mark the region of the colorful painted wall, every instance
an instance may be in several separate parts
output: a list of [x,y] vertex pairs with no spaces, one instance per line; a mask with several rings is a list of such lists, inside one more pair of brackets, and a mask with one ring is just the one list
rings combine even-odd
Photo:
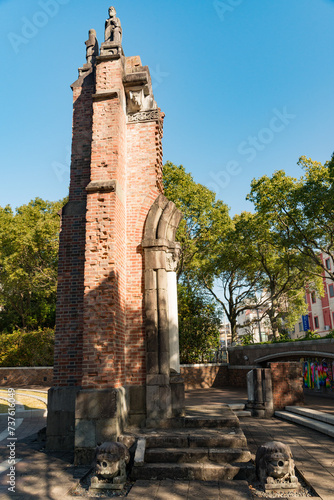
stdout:
[[309,389],[314,389],[315,391],[319,391],[323,390],[330,391],[334,393],[334,359],[306,359],[302,358],[303,372],[303,384],[304,388]]

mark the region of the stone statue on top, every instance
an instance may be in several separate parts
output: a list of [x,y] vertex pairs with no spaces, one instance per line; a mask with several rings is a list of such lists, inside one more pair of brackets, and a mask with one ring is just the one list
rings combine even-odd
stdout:
[[87,64],[91,66],[94,65],[95,59],[99,52],[99,48],[96,36],[96,32],[94,29],[90,29],[92,30],[89,30],[89,37],[87,41],[85,42],[86,48],[86,56]]
[[109,19],[106,20],[105,25],[105,42],[113,42],[121,45],[122,41],[122,31],[120,19],[116,17],[116,10],[112,5],[109,9]]

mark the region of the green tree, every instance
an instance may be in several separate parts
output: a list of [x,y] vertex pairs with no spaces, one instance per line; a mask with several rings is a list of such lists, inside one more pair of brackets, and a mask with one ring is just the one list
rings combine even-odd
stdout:
[[208,360],[213,352],[217,351],[219,344],[219,329],[221,322],[220,314],[216,307],[216,303],[209,299],[203,290],[199,290],[194,286],[187,286],[178,284],[178,291],[179,326],[180,340],[180,359],[181,363],[189,363],[202,362]]
[[186,172],[183,166],[177,166],[168,161],[163,168],[165,196],[174,203],[184,214],[177,233],[177,239],[181,244],[181,252],[180,263],[177,271],[178,279],[180,349],[182,362],[192,362],[199,361],[213,349],[217,349],[219,342],[219,334],[220,314],[217,302],[209,298],[200,279],[200,271],[206,259],[211,258],[208,254],[208,248],[214,239],[222,241],[227,227],[231,223],[228,212],[228,207],[221,201],[215,199],[215,193],[204,186],[194,181],[190,173]]
[[255,264],[254,260],[247,255],[248,246],[248,242],[245,238],[243,233],[240,229],[240,224],[236,215],[221,239],[212,238],[207,247],[207,252],[201,268],[199,272],[199,278],[207,290],[216,300],[224,310],[231,327],[232,342],[237,341],[238,318],[239,314],[248,309],[255,308],[256,300],[256,294],[261,292],[261,271]]
[[[247,242],[243,250],[247,259],[251,261],[253,266],[260,272],[258,276],[258,283],[263,291],[259,306],[264,310],[264,315],[269,317],[272,331],[277,339],[284,330],[292,328],[300,315],[306,313],[305,292],[305,286],[311,286],[310,275],[314,269],[314,264],[310,260],[306,262],[300,252],[287,246],[286,238],[282,238],[281,233],[274,231],[270,220],[266,214],[243,212],[240,216],[236,216],[236,231],[241,233],[244,241]],[[321,289],[321,281],[317,278],[312,286],[319,290]]]
[[186,172],[182,165],[177,166],[168,161],[164,166],[163,177],[165,192],[165,196],[170,200],[182,211],[183,215],[177,234],[177,239],[181,244],[182,251],[178,271],[178,277],[191,273],[193,279],[198,269],[201,268],[204,259],[208,258],[207,249],[214,240],[222,242],[225,234],[228,228],[231,223],[228,206],[220,200],[216,200],[216,194],[201,184],[194,181],[192,175]]
[[[302,155],[298,163],[304,170],[305,174],[298,179],[286,175],[283,170],[275,172],[272,177],[264,176],[257,180],[252,180],[251,191],[247,198],[255,204],[256,211],[270,221],[272,231],[278,234],[287,248],[294,249],[302,258],[297,265],[302,269],[307,270],[311,279],[323,273],[334,281],[334,269],[328,270],[324,261],[319,258],[321,253],[329,255],[334,260],[334,157],[324,165]],[[315,265],[310,267],[310,260]]]
[[8,206],[0,209],[0,330],[9,332],[16,328],[32,329],[38,327],[54,327],[55,313],[57,278],[58,248],[59,228],[60,222],[58,213],[65,201],[51,202],[37,198],[26,205],[21,206],[14,211]]

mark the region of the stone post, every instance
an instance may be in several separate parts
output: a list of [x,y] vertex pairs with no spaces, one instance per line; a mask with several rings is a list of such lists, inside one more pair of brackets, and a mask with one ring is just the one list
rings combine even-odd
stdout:
[[252,416],[262,418],[268,418],[272,416],[274,411],[273,406],[273,399],[271,375],[271,370],[264,368],[255,368],[247,373],[247,379],[248,401],[245,408],[252,412]]
[[144,239],[142,243],[145,254],[145,268],[146,298],[145,302],[146,316],[147,348],[147,395],[146,399],[147,425],[155,426],[165,419],[184,414],[184,385],[180,373],[178,345],[176,271],[180,249],[179,244],[175,242],[175,233],[182,216],[173,203],[170,202],[161,194],[152,206],[146,222]]

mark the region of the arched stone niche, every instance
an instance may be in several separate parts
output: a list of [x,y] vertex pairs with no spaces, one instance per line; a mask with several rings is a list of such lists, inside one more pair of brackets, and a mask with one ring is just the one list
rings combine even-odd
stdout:
[[159,421],[184,414],[184,385],[180,373],[178,324],[176,271],[181,249],[180,244],[175,241],[175,235],[183,214],[177,209],[174,203],[169,201],[164,195],[160,195],[153,204],[147,217],[142,245],[145,256],[145,277],[146,349],[147,356],[146,399],[147,425],[156,425]]

